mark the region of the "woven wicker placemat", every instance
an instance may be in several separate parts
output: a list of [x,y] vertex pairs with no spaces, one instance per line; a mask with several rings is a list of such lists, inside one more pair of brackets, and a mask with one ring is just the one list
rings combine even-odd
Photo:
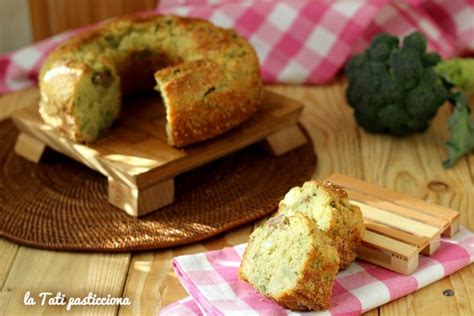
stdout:
[[106,178],[82,165],[61,155],[53,155],[43,163],[34,164],[16,155],[12,150],[18,133],[10,121],[2,121],[0,125],[0,236],[22,244],[46,249],[114,252],[155,249],[186,244],[198,241],[260,218],[273,212],[282,196],[292,187],[310,178],[316,167],[316,156],[311,142],[281,157],[274,157],[255,145],[175,178],[176,199],[173,204],[141,218],[133,218],[108,203]]

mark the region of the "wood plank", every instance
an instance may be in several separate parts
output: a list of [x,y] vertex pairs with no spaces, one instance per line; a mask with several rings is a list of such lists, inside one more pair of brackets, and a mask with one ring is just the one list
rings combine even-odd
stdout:
[[376,198],[365,193],[361,193],[350,189],[346,189],[347,192],[350,198],[368,205],[376,207],[399,215],[420,222],[433,226],[438,227],[443,230],[446,229],[449,224],[449,221],[440,218],[430,213],[420,212],[390,202],[390,201],[381,200],[380,198]]
[[285,127],[268,136],[264,142],[264,147],[272,154],[276,156],[280,156],[285,154],[307,143],[307,139],[299,126],[296,124],[292,126]]
[[345,81],[339,79],[331,82],[323,86],[304,86],[274,85],[267,88],[271,91],[285,95],[302,103],[305,105],[300,121],[310,135],[318,155],[318,165],[315,172],[314,179],[325,179],[335,172],[342,173],[354,177],[363,179],[362,158],[359,148],[359,136],[357,132],[356,125],[348,108],[344,101]]
[[118,311],[118,306],[76,306],[68,313],[64,306],[41,306],[39,302],[36,306],[24,306],[23,301],[24,295],[29,290],[33,296],[43,292],[50,292],[55,294],[59,291],[65,294],[67,298],[72,297],[86,297],[90,291],[103,298],[110,294],[115,297],[121,297],[130,261],[130,254],[113,254],[79,253],[45,251],[21,246],[0,295],[0,315],[23,315],[28,314],[57,315],[69,314],[114,315]]
[[[53,149],[82,163],[106,176],[109,180],[109,202],[133,216],[144,215],[173,202],[174,198],[173,178],[178,175],[270,137],[280,141],[267,142],[275,150],[275,154],[282,154],[305,143],[306,139],[296,124],[303,109],[303,105],[284,96],[267,91],[264,96],[263,104],[253,116],[241,125],[213,139],[181,148],[171,147],[166,140],[166,115],[159,95],[155,93],[125,99],[124,110],[117,122],[104,137],[93,144],[87,145],[77,143],[63,137],[58,132],[44,122],[38,112],[39,92],[33,101],[31,106],[12,115],[13,122],[22,131],[15,147],[16,153],[32,162],[38,162],[45,148],[44,144]],[[132,125],[129,121],[138,121]],[[274,137],[277,131],[281,133]],[[289,132],[291,137],[285,137]]]
[[[159,95],[152,95],[129,101],[135,106],[123,106],[127,110],[122,114],[128,120],[118,119],[119,123],[110,130],[104,138],[89,146],[78,144],[60,136],[61,135],[42,121],[37,109],[39,95],[28,108],[14,114],[13,119],[16,125],[24,132],[43,142],[52,148],[98,171],[109,178],[112,178],[134,188],[142,189],[161,182],[264,139],[273,133],[285,127],[294,125],[297,121],[303,108],[302,104],[275,93],[267,92],[264,98],[263,106],[258,112],[242,125],[224,134],[210,140],[179,149],[166,144],[166,129],[155,129],[155,133],[160,133],[159,138],[154,134],[148,134],[141,128],[142,124],[151,124],[164,127],[166,119]],[[139,124],[129,125],[128,118],[138,116],[144,120]],[[125,138],[120,136],[129,133],[135,136],[132,142],[129,137]]]
[[9,117],[12,113],[28,106],[32,104],[37,100],[38,96],[36,88],[31,88],[4,95],[0,95],[0,121]]
[[[471,281],[474,279],[474,265],[471,265],[448,277],[431,284],[424,288],[390,303],[380,307],[380,315],[387,316],[410,315],[448,315],[452,316],[461,315],[474,315],[474,282]],[[453,290],[454,296],[446,296],[442,293],[446,290]]]
[[380,249],[389,251],[405,259],[409,260],[413,257],[418,255],[418,251],[417,247],[408,244],[403,242],[399,241],[393,239],[371,231],[366,230],[363,238],[363,242],[372,246],[374,246]]
[[48,0],[29,0],[29,8],[31,29],[32,37],[34,41],[38,41],[46,38],[53,34],[50,31],[49,23]]
[[20,153],[26,159],[35,163],[39,163],[45,152],[47,148],[44,143],[25,133],[20,133],[17,138],[14,148],[15,153]]
[[[433,254],[440,247],[440,236],[442,232],[455,233],[459,228],[459,219],[453,222],[453,218],[459,218],[459,214],[456,211],[450,210],[452,216],[448,217],[441,216],[434,210],[427,211],[431,206],[427,202],[423,211],[403,205],[408,201],[401,201],[402,195],[398,194],[399,199],[392,200],[393,197],[390,191],[356,179],[339,174],[333,174],[327,180],[331,181],[343,187],[348,193],[350,202],[361,209],[365,221],[370,223],[367,229],[375,228],[374,232],[380,233],[384,236],[415,246],[421,254],[429,256]],[[370,250],[362,248],[363,252],[358,254],[361,259],[370,256],[379,257],[381,256],[372,249]],[[410,271],[417,267],[410,261],[410,270],[402,264],[397,264],[398,270]],[[390,260],[386,259],[380,265],[390,269]],[[377,260],[374,259],[373,263],[377,264]]]
[[[447,139],[447,119],[449,115],[449,107],[443,107],[436,117],[431,126],[424,134],[416,135],[401,139],[382,135],[373,135],[360,130],[361,138],[361,149],[363,158],[365,181],[446,207],[458,210],[460,214],[461,223],[472,230],[474,226],[474,200],[472,179],[470,175],[466,160],[462,160],[451,169],[444,169],[440,163],[446,156],[444,143]],[[442,295],[442,291],[451,285],[446,280],[457,277],[458,272],[449,279],[445,279],[392,303],[384,305],[379,309],[381,315],[452,315],[454,306],[460,309],[459,314],[469,314],[472,298],[466,295],[460,295],[453,306],[447,298]]]
[[247,242],[248,237],[254,225],[250,224],[219,237],[184,247],[162,251],[152,252],[147,252],[134,254],[128,274],[128,280],[124,292],[124,297],[130,297],[136,304],[120,307],[119,315],[156,315],[160,309],[174,302],[187,296],[187,294],[180,284],[172,268],[172,261],[174,257],[179,255],[196,253],[219,249]]
[[359,259],[366,261],[378,266],[397,272],[401,274],[408,275],[414,271],[418,265],[418,255],[413,256],[410,258],[398,257],[396,253],[389,251],[382,251],[379,246],[375,247],[372,247],[363,241],[359,246],[357,252]]
[[355,201],[351,201],[351,203],[357,206],[361,209],[363,216],[368,219],[400,230],[408,232],[412,234],[432,239],[437,236],[440,232],[439,228],[421,223],[410,219],[384,210],[379,208],[374,207]]
[[33,36],[34,40],[37,41],[66,30],[90,24],[110,17],[142,11],[153,9],[157,4],[158,0],[114,0],[112,6],[110,0],[83,0],[79,1],[61,0],[29,0],[31,21]]
[[174,202],[175,188],[174,179],[169,179],[161,183],[139,190],[135,188],[131,188],[124,184],[113,179],[109,178],[108,181],[108,202],[118,207],[123,210],[128,214],[135,217],[144,215],[152,212]]
[[16,244],[0,238],[0,251],[1,255],[0,274],[0,290],[3,289],[5,282],[10,271],[17,254],[19,246]]
[[428,203],[408,195],[393,191],[356,179],[345,176],[337,173],[328,179],[336,183],[344,183],[346,187],[361,194],[368,195],[378,199],[383,199],[397,205],[407,208],[406,214],[408,215],[410,209],[422,213],[443,219],[452,223],[459,218],[459,213],[455,211],[445,207],[431,203]]
[[270,91],[266,91],[263,102],[264,106],[247,121],[229,132],[205,142],[192,145],[180,149],[184,154],[176,159],[151,170],[145,173],[141,173],[136,176],[136,182],[138,187],[145,187],[190,170],[264,139],[273,133],[285,127],[294,125],[298,120],[303,109],[303,104],[282,95],[276,94]]
[[427,246],[429,242],[429,239],[425,237],[421,237],[395,229],[389,226],[384,225],[365,219],[364,222],[366,229],[371,231],[376,232],[382,235],[393,238],[411,245],[416,246],[419,250]]

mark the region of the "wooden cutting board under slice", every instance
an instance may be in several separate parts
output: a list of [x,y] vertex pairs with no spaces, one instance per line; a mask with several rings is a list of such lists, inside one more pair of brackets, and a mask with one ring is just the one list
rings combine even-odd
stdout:
[[49,147],[86,165],[102,174],[108,178],[108,201],[133,216],[141,216],[174,202],[174,177],[250,145],[264,140],[264,145],[274,155],[281,155],[306,143],[307,139],[298,125],[298,120],[303,109],[303,104],[266,90],[261,108],[248,120],[241,125],[213,139],[181,148],[172,147],[167,143],[165,130],[166,120],[165,110],[159,94],[149,94],[125,99],[122,114],[118,121],[107,133],[104,137],[94,144],[87,145],[76,143],[63,137],[43,121],[38,112],[39,93],[31,100],[31,105],[13,114],[12,119],[21,132],[17,140],[15,148],[16,153],[33,162],[39,162]]
[[403,194],[385,189],[360,180],[339,174],[333,174],[327,180],[339,185],[347,191],[350,201],[361,209],[366,227],[366,232],[361,245],[358,250],[358,258],[394,271],[404,274],[411,274],[418,266],[419,254],[430,256],[440,247],[440,236],[452,237],[459,229],[460,221],[459,212]]

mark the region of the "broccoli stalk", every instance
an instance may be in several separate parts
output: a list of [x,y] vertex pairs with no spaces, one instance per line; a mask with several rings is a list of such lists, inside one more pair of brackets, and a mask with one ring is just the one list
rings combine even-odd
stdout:
[[[474,136],[473,123],[467,103],[459,93],[452,93],[453,84],[461,78],[458,71],[451,71],[452,66],[447,66],[442,63],[438,53],[426,52],[426,40],[421,33],[416,32],[404,38],[402,47],[400,47],[398,38],[387,34],[381,34],[375,37],[367,50],[351,58],[346,66],[345,70],[349,83],[346,93],[348,103],[354,110],[354,115],[357,123],[367,131],[373,133],[386,133],[401,137],[416,133],[425,131],[441,105],[448,99],[455,106],[453,114],[449,121],[451,137],[447,144],[449,155],[448,160],[444,163],[445,167],[452,166],[458,158],[474,149],[473,140]],[[463,80],[464,86],[472,86],[473,80]],[[462,72],[462,76],[470,78],[469,72]],[[437,75],[442,72],[449,75]]]

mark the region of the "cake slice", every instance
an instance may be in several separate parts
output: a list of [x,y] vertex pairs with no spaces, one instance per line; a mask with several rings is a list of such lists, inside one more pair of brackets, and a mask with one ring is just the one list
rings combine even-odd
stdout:
[[296,310],[320,310],[329,308],[334,279],[339,267],[339,258],[336,250],[327,236],[315,226],[314,222],[301,213],[290,216],[282,214],[270,219],[251,234],[249,243],[245,251],[239,272],[240,278],[250,283],[260,293],[272,299],[284,307]]
[[349,203],[347,193],[340,187],[328,181],[308,181],[300,187],[294,187],[288,192],[280,203],[278,213],[290,216],[301,212],[314,221],[318,228],[325,232],[332,241],[338,251],[340,260],[340,269],[346,268],[355,259],[357,247],[360,243],[364,233],[365,228],[362,213],[358,207]]
[[168,143],[176,147],[180,147],[219,135],[243,122],[257,110],[257,106],[251,108],[246,105],[253,103],[252,99],[260,99],[261,95],[246,94],[244,98],[233,93],[227,93],[223,87],[228,80],[228,76],[220,65],[214,61],[201,59],[159,70],[155,74],[156,85],[155,89],[160,92],[166,109],[167,127],[166,127]]

